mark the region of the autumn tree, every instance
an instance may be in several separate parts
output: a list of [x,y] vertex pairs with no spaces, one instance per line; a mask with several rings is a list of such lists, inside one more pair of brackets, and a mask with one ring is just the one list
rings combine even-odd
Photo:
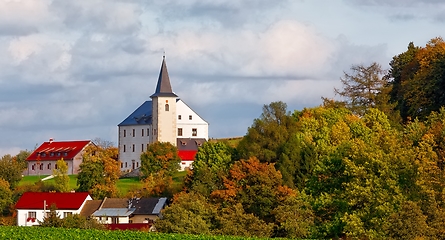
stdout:
[[211,193],[211,197],[216,201],[226,204],[230,204],[241,203],[246,213],[251,213],[263,220],[267,222],[272,222],[272,210],[276,208],[279,202],[295,194],[294,190],[282,185],[282,177],[280,172],[275,169],[274,164],[261,163],[257,158],[253,157],[247,160],[241,160],[234,163],[231,168],[228,176],[224,181],[224,188],[220,190],[216,190]]
[[399,109],[404,120],[413,119],[417,117],[424,119],[433,111],[438,111],[441,107],[445,105],[445,82],[444,78],[445,70],[445,43],[442,38],[438,37],[430,40],[425,47],[415,47],[413,43],[409,44],[407,51],[394,57],[390,64],[391,67],[387,76],[391,83],[392,87],[391,96],[391,100],[397,104],[397,109]]
[[181,160],[178,155],[177,148],[170,143],[166,142],[156,142],[151,144],[150,144],[145,152],[141,154],[141,171],[144,176],[148,176],[151,174],[155,174],[162,171],[167,175],[172,175],[180,169],[180,165]]
[[104,149],[93,144],[86,147],[83,156],[83,161],[80,167],[80,171],[77,178],[78,191],[89,191],[93,198],[97,198],[101,199],[105,197],[114,197],[117,193],[116,182],[118,181],[120,174],[120,167],[117,158],[118,152],[117,148],[113,147]]
[[0,179],[0,214],[3,214],[7,209],[12,203],[12,191],[11,191],[9,183],[5,180],[1,178]]
[[67,192],[71,191],[69,181],[70,183],[70,179],[68,175],[68,164],[63,159],[58,160],[56,163],[57,168],[53,169],[53,173],[55,184],[57,191],[62,192]]
[[189,189],[197,192],[205,196],[209,196],[212,191],[224,188],[223,187],[223,179],[227,174],[233,162],[232,157],[233,149],[225,143],[219,142],[205,142],[198,150],[193,163],[193,168],[190,172],[190,174],[187,179],[187,184]]
[[18,162],[16,157],[12,157],[12,156],[8,154],[3,156],[0,160],[0,178],[2,178],[8,182],[12,190],[13,189],[14,189],[20,181],[22,177],[22,173],[26,166],[22,162]]

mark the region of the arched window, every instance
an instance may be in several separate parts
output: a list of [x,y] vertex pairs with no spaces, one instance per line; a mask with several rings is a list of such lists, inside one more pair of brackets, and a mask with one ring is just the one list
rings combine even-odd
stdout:
[[169,111],[169,104],[165,104],[165,111]]

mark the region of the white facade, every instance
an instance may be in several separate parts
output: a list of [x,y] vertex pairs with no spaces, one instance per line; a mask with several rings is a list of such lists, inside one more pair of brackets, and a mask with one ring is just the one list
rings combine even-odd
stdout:
[[[17,222],[18,226],[36,226],[40,225],[38,221],[42,222],[46,213],[47,215],[50,211],[50,209],[48,209],[44,210],[42,205],[42,209],[17,209]],[[76,214],[80,214],[80,212],[84,205],[87,200],[92,200],[92,199],[89,195],[82,204],[80,208],[78,209],[57,209],[56,211],[59,217],[62,218],[66,217],[68,215]]]
[[139,168],[140,166],[140,157],[141,153],[145,151],[148,145],[151,141],[152,129],[152,125],[131,125],[129,126],[119,126],[119,153],[121,164],[121,169],[122,171]]
[[202,138],[208,140],[208,123],[203,119],[180,99],[177,102],[177,124],[176,122],[177,129],[176,138]]

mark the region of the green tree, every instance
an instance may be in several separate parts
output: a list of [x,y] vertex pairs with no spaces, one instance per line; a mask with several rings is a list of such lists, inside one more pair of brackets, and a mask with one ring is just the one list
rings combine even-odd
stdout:
[[3,156],[0,160],[0,178],[2,178],[8,182],[12,190],[13,189],[14,189],[20,181],[22,177],[22,173],[24,170],[24,166],[22,162],[18,162],[16,157],[12,157],[12,156],[8,154]]
[[295,238],[306,238],[310,237],[312,228],[314,224],[314,215],[311,207],[308,200],[304,198],[304,194],[300,194],[299,196],[294,196],[286,199],[286,200],[273,210],[273,213],[275,218],[275,222],[277,226],[277,231],[276,235],[280,237]]
[[162,171],[167,175],[171,176],[180,169],[180,165],[181,160],[178,155],[177,148],[170,143],[166,142],[156,142],[151,144],[150,144],[145,152],[141,154],[141,171],[144,176],[148,176],[151,174],[155,174]]
[[49,212],[46,212],[43,221],[39,221],[39,225],[42,227],[62,227],[63,224],[63,220],[62,220],[57,212],[57,206],[54,204],[53,203],[50,207]]
[[190,175],[188,177],[187,184],[189,189],[197,192],[205,196],[209,196],[214,190],[222,189],[224,185],[223,178],[228,175],[229,170],[233,162],[232,157],[232,148],[226,144],[221,142],[205,142],[198,150],[193,163],[193,168]]
[[263,111],[260,118],[254,120],[254,122],[252,126],[248,128],[248,132],[240,142],[238,146],[238,150],[241,158],[246,159],[253,156],[257,157],[262,162],[267,162],[274,163],[278,161],[280,156],[280,149],[284,143],[286,143],[291,135],[295,125],[295,122],[287,110],[287,104],[280,101],[281,102],[273,102],[268,105],[263,105]]
[[274,224],[272,223],[267,223],[256,216],[245,212],[242,205],[240,203],[224,208],[217,212],[221,212],[216,217],[215,221],[217,224],[217,228],[213,232],[213,234],[222,235],[229,235],[249,237],[271,237],[273,232]]
[[57,168],[53,169],[53,173],[55,184],[55,188],[60,192],[67,192],[71,191],[69,183],[70,180],[68,174],[68,164],[63,159],[58,160],[56,163]]
[[162,212],[163,218],[156,221],[155,226],[158,231],[168,233],[200,234],[210,234],[212,229],[214,228],[213,224],[216,213],[216,208],[208,202],[206,198],[199,194],[195,193],[187,193],[183,192],[178,194],[174,197],[172,205],[165,208]]
[[103,199],[105,197],[111,197],[116,196],[117,192],[116,184],[120,175],[120,167],[117,158],[118,152],[117,148],[113,147],[105,149],[93,144],[86,147],[83,157],[83,161],[80,167],[80,171],[77,178],[78,191],[89,191],[93,198]]

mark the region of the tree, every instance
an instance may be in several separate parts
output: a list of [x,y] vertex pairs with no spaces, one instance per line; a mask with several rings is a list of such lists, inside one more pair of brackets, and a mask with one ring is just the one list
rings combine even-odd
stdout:
[[280,237],[293,238],[308,238],[311,233],[311,229],[314,224],[314,215],[311,207],[308,201],[300,194],[299,196],[293,196],[287,199],[277,207],[273,211],[274,216],[277,227],[277,231],[276,235]]
[[420,207],[415,202],[409,201],[405,201],[402,205],[400,210],[394,213],[389,216],[386,228],[391,239],[419,239],[428,238],[429,234],[431,230],[426,222],[427,218],[423,213]]
[[239,143],[238,148],[241,158],[246,159],[253,156],[257,157],[262,162],[274,163],[278,161],[280,156],[280,149],[283,144],[286,143],[289,138],[292,134],[292,130],[294,129],[295,123],[287,110],[287,104],[281,102],[273,102],[268,105],[263,105],[263,112],[259,118],[254,120],[254,122],[252,126],[248,128],[248,132]]
[[119,163],[117,160],[118,150],[114,147],[104,149],[93,144],[86,147],[83,156],[83,161],[80,167],[80,171],[77,178],[78,191],[89,191],[93,198],[103,199],[105,197],[114,197],[117,193],[116,182],[118,181],[120,174],[120,168]]
[[256,216],[245,212],[242,205],[239,203],[232,206],[229,206],[218,211],[221,213],[217,215],[215,220],[218,226],[213,232],[213,234],[222,235],[230,235],[248,237],[271,237],[273,232],[274,224],[272,223],[267,223]]
[[344,77],[340,78],[343,85],[343,89],[334,89],[335,93],[346,98],[346,105],[350,110],[359,115],[363,115],[369,108],[376,108],[383,110],[387,113],[393,109],[389,107],[389,95],[388,82],[383,76],[385,72],[378,63],[373,62],[370,66],[354,65],[351,67],[352,73],[344,72]]
[[223,187],[223,177],[227,176],[229,170],[233,162],[232,157],[232,153],[233,149],[226,144],[221,142],[206,142],[199,148],[194,161],[190,176],[188,176],[187,184],[189,189],[197,192],[205,196],[209,196],[212,191],[224,188]]
[[57,206],[54,204],[53,203],[50,207],[49,212],[44,213],[46,214],[41,222],[38,219],[40,227],[62,227],[63,223],[63,220],[62,220],[57,212]]
[[418,117],[423,120],[433,111],[439,111],[440,107],[445,106],[445,82],[444,78],[445,70],[445,42],[442,38],[438,37],[430,40],[425,47],[415,47],[413,43],[410,43],[407,51],[394,57],[390,64],[391,68],[387,76],[391,83],[393,89],[391,92],[391,100],[397,104],[397,109],[399,109],[402,117],[405,121],[411,119]]
[[170,143],[166,142],[157,142],[150,144],[145,152],[141,154],[141,171],[145,177],[151,174],[156,174],[162,170],[167,175],[172,175],[180,169],[180,165],[181,160],[178,155],[177,148]]
[[0,214],[1,214],[7,210],[12,203],[12,191],[11,191],[9,183],[5,180],[1,178],[0,179]]
[[53,169],[53,173],[55,184],[55,188],[60,192],[67,192],[71,191],[69,183],[70,180],[68,174],[68,164],[63,159],[58,160],[56,163],[57,168]]
[[9,184],[11,189],[14,189],[22,178],[22,173],[24,169],[24,167],[23,163],[16,161],[16,157],[12,157],[12,156],[8,154],[3,156],[0,160],[0,178],[2,178],[7,181],[8,181]]
[[261,163],[257,158],[253,157],[247,160],[241,160],[234,163],[227,178],[224,179],[224,189],[220,190],[216,190],[211,193],[211,198],[218,202],[225,204],[232,204],[241,203],[246,213],[251,213],[263,220],[267,222],[272,222],[272,210],[276,208],[279,202],[285,200],[286,198],[296,194],[292,189],[282,185],[282,177],[280,172],[275,169],[274,164]]
[[158,231],[166,233],[202,234],[210,234],[213,228],[214,218],[216,214],[216,208],[208,202],[206,198],[199,194],[193,192],[189,193],[182,192],[174,196],[172,205],[165,208],[162,213],[163,218],[156,221],[155,226]]

